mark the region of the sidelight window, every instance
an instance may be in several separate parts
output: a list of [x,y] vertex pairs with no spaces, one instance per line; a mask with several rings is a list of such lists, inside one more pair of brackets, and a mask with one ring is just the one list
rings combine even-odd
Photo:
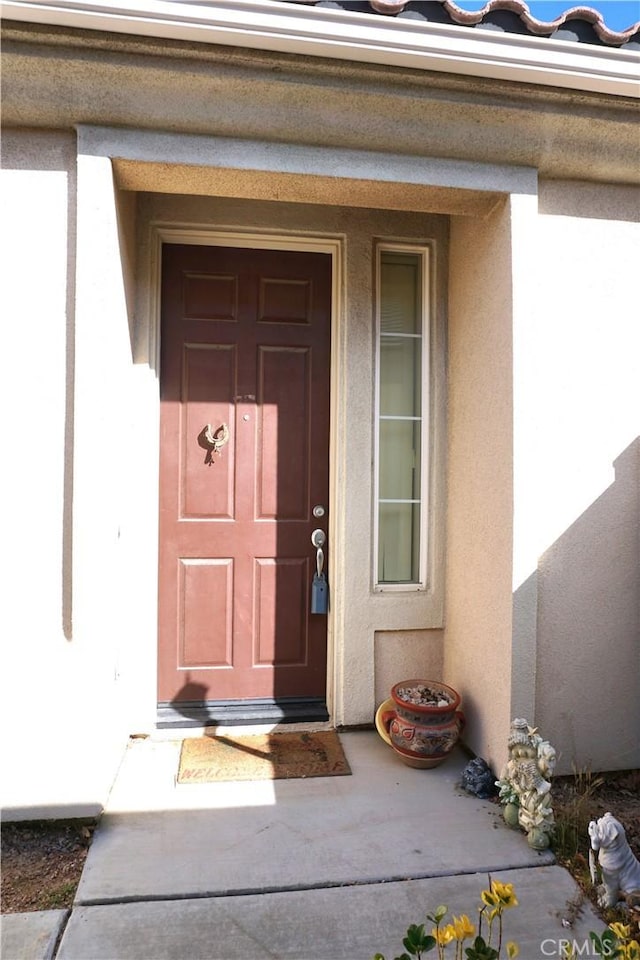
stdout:
[[424,248],[394,246],[381,244],[377,252],[377,308],[376,415],[377,427],[375,492],[376,502],[375,584],[378,589],[420,589],[426,586],[426,561],[427,459],[429,340],[428,250]]

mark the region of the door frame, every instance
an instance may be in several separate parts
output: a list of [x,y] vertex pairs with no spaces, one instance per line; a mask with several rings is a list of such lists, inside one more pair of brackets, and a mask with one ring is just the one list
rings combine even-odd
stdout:
[[[339,412],[345,399],[339,394],[342,353],[340,349],[343,311],[345,237],[340,235],[298,234],[284,234],[276,232],[207,228],[198,225],[151,222],[150,231],[148,357],[157,377],[157,432],[158,456],[160,441],[159,430],[161,308],[161,276],[162,248],[165,243],[192,245],[235,247],[249,249],[269,249],[330,254],[332,261],[330,379],[329,483],[329,514],[328,533],[330,548],[328,556],[328,579],[334,595],[340,597],[340,587],[337,581],[337,567],[334,558],[339,556],[344,526],[338,506],[340,499],[335,495],[339,479],[339,462],[337,458]],[[327,674],[326,701],[330,722],[334,723],[335,707],[338,700],[336,685],[340,672],[337,668],[339,611],[342,603],[330,603],[327,619]],[[156,648],[154,672],[157,672],[158,607],[156,603]],[[158,504],[159,490],[159,473],[158,469],[155,497]],[[159,562],[159,543],[156,549],[156,569]]]

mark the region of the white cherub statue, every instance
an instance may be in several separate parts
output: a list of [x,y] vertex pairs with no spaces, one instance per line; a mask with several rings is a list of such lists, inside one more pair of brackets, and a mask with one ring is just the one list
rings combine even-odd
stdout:
[[590,864],[592,883],[597,884],[596,852],[603,882],[598,891],[598,900],[601,907],[612,907],[620,900],[625,899],[629,900],[630,895],[635,895],[632,899],[640,896],[640,863],[631,850],[623,826],[611,813],[607,812],[604,816],[591,822],[588,829],[591,844],[590,857]]

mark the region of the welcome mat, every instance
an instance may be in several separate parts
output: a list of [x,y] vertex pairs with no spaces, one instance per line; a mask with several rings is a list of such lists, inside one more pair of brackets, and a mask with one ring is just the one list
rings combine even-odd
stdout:
[[177,783],[209,783],[214,782],[338,776],[351,774],[339,737],[333,730],[324,732],[282,733],[237,736],[229,735],[185,739],[182,744]]

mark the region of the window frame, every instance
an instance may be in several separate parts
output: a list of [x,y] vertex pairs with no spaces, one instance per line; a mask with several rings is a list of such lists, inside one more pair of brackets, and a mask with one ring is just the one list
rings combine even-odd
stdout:
[[[430,363],[432,312],[431,279],[431,245],[406,242],[380,241],[375,244],[374,314],[375,318],[374,405],[373,427],[374,437],[373,476],[373,550],[372,563],[373,589],[375,593],[424,592],[428,587],[429,554],[430,548],[429,538],[431,435],[430,409],[431,391],[431,367]],[[418,580],[412,581],[380,581],[378,575],[379,563],[380,469],[380,444],[381,342],[384,336],[394,337],[403,336],[396,333],[384,334],[381,329],[382,283],[382,257],[385,252],[416,255],[420,258],[421,326],[421,405],[420,428],[420,504]]]

